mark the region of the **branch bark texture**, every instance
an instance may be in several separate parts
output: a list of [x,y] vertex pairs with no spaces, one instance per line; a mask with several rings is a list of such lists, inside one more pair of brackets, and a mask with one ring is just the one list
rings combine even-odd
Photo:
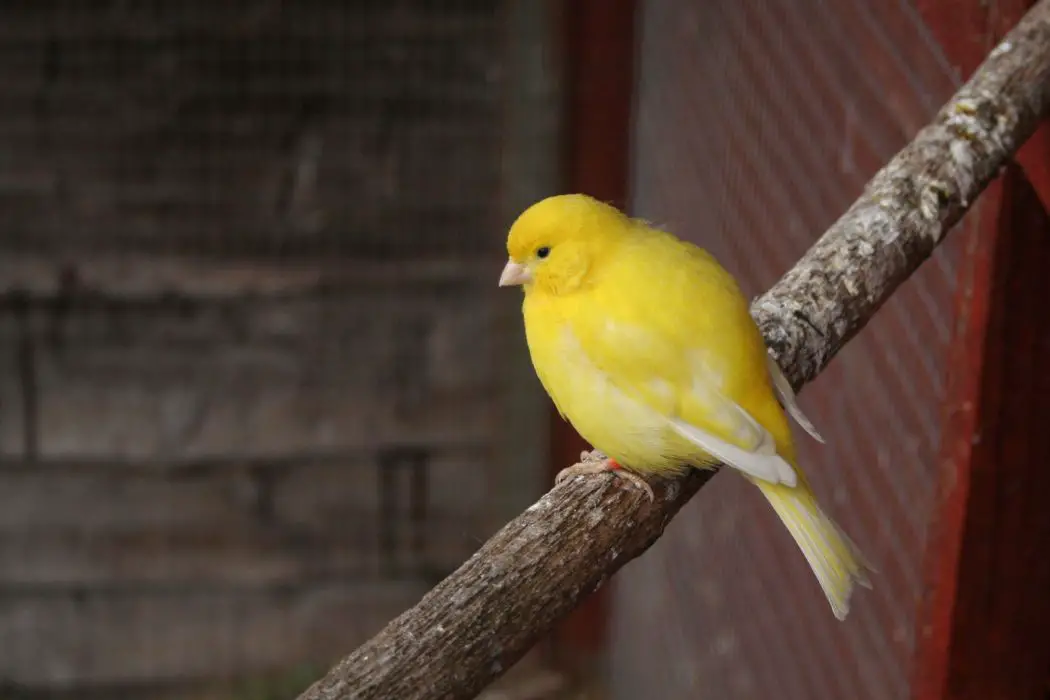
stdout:
[[[1050,110],[1050,0],[1042,0],[991,53],[985,62],[924,130],[871,180],[860,198],[774,287],[753,303],[753,312],[771,350],[796,387],[815,377],[903,282],[929,255]],[[346,657],[299,698],[303,700],[447,700],[471,698],[518,660],[549,628],[624,565],[652,545],[678,510],[712,475],[695,472],[681,479],[653,484],[658,498],[652,504],[636,490],[615,485],[612,477],[571,480],[552,490],[488,541],[473,557],[367,643]]]
[[1050,107],[1050,2],[1041,0],[993,50],[971,78],[916,137],[870,180],[863,194],[782,279],[755,302],[751,310],[770,348],[795,387],[813,379],[850,338],[862,329],[878,309],[933,251],[1015,152],[1029,138]]

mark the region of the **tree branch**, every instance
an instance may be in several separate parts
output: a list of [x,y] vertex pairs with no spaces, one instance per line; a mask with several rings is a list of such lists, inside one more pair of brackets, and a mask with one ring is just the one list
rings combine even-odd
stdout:
[[[772,351],[796,387],[815,377],[899,286],[924,261],[1050,109],[1050,0],[1037,4],[925,129],[871,180],[862,196],[776,285],[753,304],[753,313]],[[301,696],[300,700],[426,700],[470,698],[519,659],[556,622],[620,568],[654,543],[676,512],[712,475],[695,471],[682,479],[654,484],[658,499],[651,504],[638,491],[614,485],[613,478],[574,479],[550,492],[494,536],[472,558],[368,642],[347,657]]]

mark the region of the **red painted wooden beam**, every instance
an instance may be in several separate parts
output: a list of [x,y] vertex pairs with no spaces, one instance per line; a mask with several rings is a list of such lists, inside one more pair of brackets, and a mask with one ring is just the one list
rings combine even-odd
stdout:
[[949,397],[942,448],[943,472],[936,519],[932,524],[926,571],[927,595],[922,613],[913,697],[917,700],[1024,700],[1044,697],[1050,671],[1050,558],[1044,555],[1050,536],[1050,471],[1046,467],[1050,454],[1045,434],[1050,421],[1050,378],[1042,365],[1050,344],[1050,325],[1046,324],[1045,300],[1050,297],[1050,216],[1016,164],[982,199],[977,235],[972,236],[959,295],[958,331],[950,370]]
[[[1043,434],[1050,421],[1046,373],[1040,366],[1050,344],[1050,331],[1042,308],[1050,294],[1050,220],[1045,211],[1050,189],[1046,128],[1026,146],[1018,162],[983,195],[967,221],[970,245],[960,266],[955,337],[951,352],[942,443],[942,480],[927,548],[926,589],[918,624],[912,700],[1024,699],[1045,697],[1050,677],[1050,559],[1041,553],[1050,539],[1050,512],[1043,501],[1050,497],[1047,442]],[[919,6],[930,27],[962,74],[968,76],[998,39],[1028,10],[1028,0],[920,0]]]
[[[563,14],[566,107],[565,122],[565,191],[585,193],[623,207],[628,195],[630,126],[632,104],[636,0],[565,0],[559,5]],[[561,625],[555,635],[556,648],[578,657],[592,656],[602,651],[606,641],[610,590],[607,586],[594,594]],[[578,461],[581,453],[588,446],[552,408],[551,455],[552,478],[557,471]]]
[[1050,124],[1043,124],[1027,142],[1018,153],[1015,158],[1022,168],[1029,181],[1037,193],[1044,208],[1050,211]]

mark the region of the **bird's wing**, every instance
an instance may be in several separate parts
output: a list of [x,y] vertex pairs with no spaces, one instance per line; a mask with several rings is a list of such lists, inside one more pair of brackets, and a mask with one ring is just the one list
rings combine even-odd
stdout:
[[816,428],[803,412],[797,402],[794,390],[777,363],[772,357],[767,355],[767,364],[772,382],[780,401],[790,416],[812,437],[820,443],[826,442]]
[[774,438],[748,411],[723,392],[712,378],[718,376],[719,368],[712,366],[712,358],[699,349],[681,344],[673,334],[665,332],[649,312],[641,323],[624,317],[630,306],[619,304],[608,314],[598,313],[581,318],[576,329],[580,345],[590,360],[620,392],[658,412],[678,435],[713,458],[754,478],[794,486],[797,480],[795,469],[777,452]]
[[[669,420],[676,433],[725,464],[755,478],[775,484],[781,483],[794,487],[797,482],[797,476],[794,469],[777,451],[774,439],[767,429],[762,426],[742,407],[735,402],[709,387],[700,397],[694,394],[687,398],[686,403],[701,404],[701,415],[712,413],[718,416],[716,428],[697,426],[698,421],[686,419],[680,416],[673,416]],[[719,434],[730,436],[731,442]],[[691,417],[697,415],[693,410]]]

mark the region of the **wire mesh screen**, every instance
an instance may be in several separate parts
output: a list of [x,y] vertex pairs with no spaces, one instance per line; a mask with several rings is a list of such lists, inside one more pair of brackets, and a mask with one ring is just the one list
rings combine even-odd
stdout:
[[[410,241],[415,252],[460,251],[483,247],[498,181],[499,96],[499,4],[461,0],[334,3],[324,0],[291,3],[254,0],[217,3],[17,2],[6,9],[3,31],[11,113],[6,133],[12,144],[9,172],[18,172],[19,199],[8,202],[7,246],[51,251],[190,252],[197,254],[282,256],[303,255],[395,254]],[[456,235],[418,235],[438,227]]]
[[[805,392],[801,402],[829,443],[821,447],[797,430],[801,458],[823,503],[877,567],[873,592],[859,590],[846,623],[836,622],[800,552],[758,493],[741,479],[724,474],[700,494],[642,563],[629,568],[617,583],[612,686],[617,698],[904,698],[907,694],[923,553],[937,466],[943,360],[953,315],[953,278],[964,235],[958,232]],[[859,195],[866,180],[922,126],[950,94],[957,81],[910,2],[764,0],[760,2],[652,0],[642,3],[633,182],[634,212],[709,248],[740,278],[746,292],[754,296],[769,287]]]
[[535,169],[504,178],[505,102],[527,115],[533,91],[512,89],[504,4],[479,0],[277,1],[192,2],[15,2],[0,11],[0,338],[0,681],[32,689],[119,687],[220,678],[326,663],[357,645],[462,561],[482,542],[501,497],[487,458],[498,441],[511,368],[498,364],[496,283],[503,248],[502,192],[543,190],[545,117],[523,131]]

